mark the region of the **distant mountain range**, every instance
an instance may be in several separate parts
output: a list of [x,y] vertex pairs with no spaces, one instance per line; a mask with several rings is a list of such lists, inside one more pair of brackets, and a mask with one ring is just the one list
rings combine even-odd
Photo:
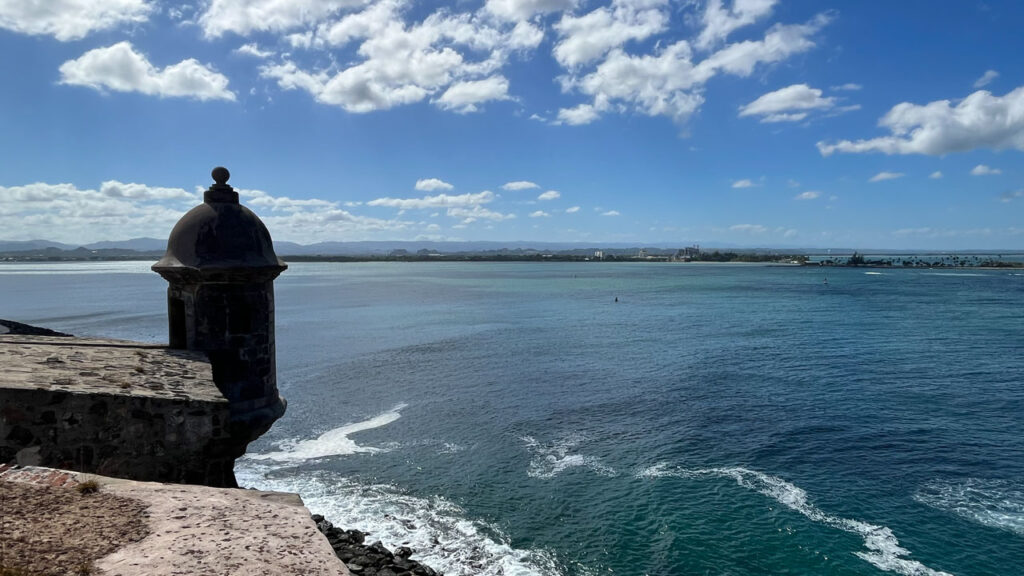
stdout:
[[[685,242],[678,245],[666,243],[604,243],[521,241],[457,241],[447,242],[425,241],[381,241],[321,242],[307,245],[284,241],[274,242],[276,252],[280,256],[384,256],[400,250],[412,254],[422,251],[444,254],[467,253],[553,252],[582,254],[599,250],[622,253],[644,249],[653,254],[671,253],[686,246]],[[151,238],[136,238],[122,241],[103,241],[80,245],[75,245],[46,240],[0,241],[0,253],[35,252],[57,255],[62,251],[80,254],[89,251],[96,251],[101,256],[124,257],[135,254],[160,256],[166,248],[166,240]],[[702,245],[703,250],[808,254],[822,254],[829,252],[838,255],[854,253],[852,248],[820,248],[787,246],[750,248],[731,244]],[[937,252],[942,251],[879,250],[859,250],[872,254],[899,254]],[[963,250],[959,253],[1013,253],[1021,251],[1010,250],[996,251]]]

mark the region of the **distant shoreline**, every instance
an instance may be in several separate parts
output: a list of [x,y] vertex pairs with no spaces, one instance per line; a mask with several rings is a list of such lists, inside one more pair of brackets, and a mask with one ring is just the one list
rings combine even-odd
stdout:
[[[631,263],[692,264],[714,265],[737,264],[801,268],[924,269],[983,270],[1024,269],[1024,261],[989,260],[979,264],[952,264],[923,261],[905,264],[896,264],[875,262],[852,264],[845,262],[811,261],[805,256],[785,255],[776,257],[743,255],[736,259],[698,259],[676,260],[665,257],[644,258],[615,256],[599,259],[574,255],[545,254],[527,255],[438,254],[424,257],[396,256],[346,256],[340,255],[322,256],[294,255],[280,257],[287,263],[362,263],[385,262],[411,263],[500,262],[530,262]],[[162,254],[141,253],[136,255],[101,256],[81,257],[71,256],[61,257],[0,254],[0,264],[26,263],[30,264],[100,262],[156,262]]]

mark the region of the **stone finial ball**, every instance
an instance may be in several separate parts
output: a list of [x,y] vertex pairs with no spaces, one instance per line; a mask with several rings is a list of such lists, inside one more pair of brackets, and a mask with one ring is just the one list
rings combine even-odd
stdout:
[[217,185],[224,185],[229,180],[230,176],[228,169],[219,166],[213,169],[212,176]]

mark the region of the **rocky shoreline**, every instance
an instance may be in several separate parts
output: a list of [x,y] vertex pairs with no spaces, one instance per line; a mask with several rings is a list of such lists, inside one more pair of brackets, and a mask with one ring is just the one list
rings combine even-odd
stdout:
[[336,555],[355,576],[443,576],[443,574],[410,558],[414,551],[403,545],[393,552],[389,550],[379,541],[366,545],[365,540],[367,533],[352,529],[346,530],[336,527],[321,515],[315,513],[312,518],[320,531],[327,539]]
[[72,335],[44,328],[38,327],[9,320],[0,319],[0,334],[23,335],[43,336],[64,337],[71,337]]

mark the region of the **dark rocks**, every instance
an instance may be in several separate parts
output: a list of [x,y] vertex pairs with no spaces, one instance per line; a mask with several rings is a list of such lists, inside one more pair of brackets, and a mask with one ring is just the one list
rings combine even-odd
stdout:
[[339,558],[355,576],[442,576],[444,575],[410,558],[414,551],[409,547],[401,546],[393,553],[379,541],[365,546],[365,533],[355,530],[346,530],[338,528],[318,514],[314,514],[312,517],[318,528],[325,536]]
[[0,330],[0,333],[15,335],[50,336],[59,337],[70,337],[72,335],[44,328],[21,323],[9,320],[0,319],[0,325],[6,330]]

